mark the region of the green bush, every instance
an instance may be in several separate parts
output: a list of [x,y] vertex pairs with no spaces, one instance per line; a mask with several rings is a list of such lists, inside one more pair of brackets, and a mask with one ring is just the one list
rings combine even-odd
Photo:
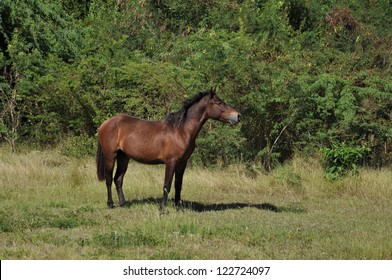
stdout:
[[78,137],[83,134],[93,138],[99,125],[106,119],[118,113],[128,113],[137,117],[152,120],[158,119],[179,108],[184,100],[199,91],[217,86],[219,95],[243,115],[240,128],[206,128],[200,135],[194,161],[206,165],[235,162],[238,158],[262,165],[271,170],[298,152],[311,155],[335,141],[344,139],[347,143],[360,143],[373,149],[366,159],[368,166],[379,167],[391,165],[392,117],[392,86],[390,53],[391,23],[391,6],[388,0],[372,1],[348,0],[339,1],[291,0],[280,1],[264,0],[178,1],[101,1],[1,0],[0,6],[0,144],[7,142],[14,151],[22,144],[49,146],[58,145],[64,138],[76,136],[75,140],[68,140],[63,149],[63,154],[80,156],[91,153],[89,141]]
[[358,167],[362,162],[367,153],[368,153],[372,150],[370,148],[363,146],[350,146],[344,143],[334,143],[331,148],[323,148],[322,151],[324,155],[325,159],[326,169],[326,177],[330,179],[335,179],[346,174],[351,170],[354,174],[358,172]]
[[89,137],[85,135],[80,135],[82,136],[76,136],[68,138],[62,145],[61,150],[60,148],[61,154],[62,154],[66,156],[80,158],[87,156],[94,156],[96,152],[96,144],[97,140],[93,137]]
[[240,125],[234,127],[217,123],[211,121],[204,126],[206,126],[201,133],[200,137],[197,140],[197,146],[192,157],[192,163],[197,165],[200,164],[204,166],[215,165],[226,166],[234,163],[238,163],[242,160],[241,147],[243,146],[245,139],[240,134]]

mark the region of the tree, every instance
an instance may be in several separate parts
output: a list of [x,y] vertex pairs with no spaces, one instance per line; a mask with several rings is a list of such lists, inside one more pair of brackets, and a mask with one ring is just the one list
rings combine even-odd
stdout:
[[[178,0],[161,1],[99,0],[21,0],[17,1],[5,0],[0,2],[0,125],[1,141],[8,141],[14,149],[18,142],[26,141],[44,145],[55,145],[67,138],[84,139],[94,136],[98,125],[108,117],[123,111],[146,119],[157,119],[180,107],[182,101],[192,94],[216,86],[219,94],[243,114],[241,125],[231,130],[226,127],[214,124],[205,127],[199,138],[200,152],[195,161],[205,164],[253,161],[270,170],[296,153],[317,154],[322,147],[330,147],[334,143],[345,143],[351,147],[364,146],[371,148],[366,160],[368,165],[381,166],[391,164],[391,52],[392,8],[388,0],[374,1],[345,0],[341,1],[289,0],[200,1],[186,2]],[[224,136],[225,143],[215,144],[217,136]]]

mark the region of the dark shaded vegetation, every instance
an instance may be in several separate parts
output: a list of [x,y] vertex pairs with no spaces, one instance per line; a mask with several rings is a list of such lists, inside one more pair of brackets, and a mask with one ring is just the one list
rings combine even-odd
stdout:
[[7,143],[15,150],[23,142],[44,146],[62,144],[66,154],[80,156],[94,152],[93,141],[98,125],[108,117],[120,112],[126,112],[141,118],[158,119],[178,109],[186,98],[197,92],[216,86],[219,94],[243,114],[242,125],[235,128],[210,123],[203,131],[193,160],[195,164],[227,164],[243,161],[255,162],[268,170],[297,153],[309,155],[317,154],[322,147],[332,148],[338,142],[352,147],[361,146],[371,149],[362,163],[376,167],[391,165],[392,89],[391,71],[392,39],[392,8],[389,0],[360,0],[329,1],[299,0],[188,1],[66,0],[57,1],[47,0],[19,1],[3,0],[0,5],[0,141]]

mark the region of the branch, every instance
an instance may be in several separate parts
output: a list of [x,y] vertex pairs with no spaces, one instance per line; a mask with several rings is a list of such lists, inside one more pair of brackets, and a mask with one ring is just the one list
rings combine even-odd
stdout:
[[274,149],[274,148],[282,134],[294,120],[295,119],[294,116],[296,112],[295,110],[291,116],[291,117],[289,121],[282,129],[275,140],[274,141],[272,147],[271,145],[270,153],[272,153]]

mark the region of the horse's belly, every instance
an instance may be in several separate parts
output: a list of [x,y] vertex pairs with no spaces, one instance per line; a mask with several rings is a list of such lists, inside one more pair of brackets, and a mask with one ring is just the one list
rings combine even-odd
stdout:
[[142,157],[144,158],[138,157],[130,157],[134,160],[140,163],[147,164],[163,164],[164,162],[163,160],[157,159],[148,158]]

